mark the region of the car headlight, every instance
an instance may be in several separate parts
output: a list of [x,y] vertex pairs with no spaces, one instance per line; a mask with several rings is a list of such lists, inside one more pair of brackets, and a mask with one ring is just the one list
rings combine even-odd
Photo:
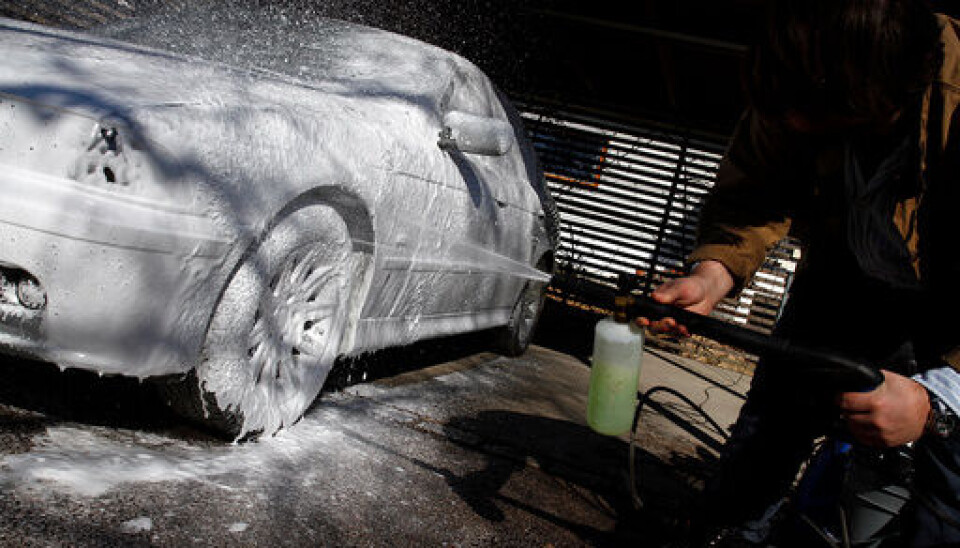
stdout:
[[0,304],[5,303],[11,305],[20,306],[28,310],[35,311],[43,309],[46,305],[47,299],[45,291],[37,279],[27,271],[16,267],[0,265]]

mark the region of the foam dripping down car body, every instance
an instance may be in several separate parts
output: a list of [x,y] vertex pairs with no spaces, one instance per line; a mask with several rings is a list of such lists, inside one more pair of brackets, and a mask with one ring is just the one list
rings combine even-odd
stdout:
[[[188,376],[166,388],[176,408],[235,436],[273,432],[298,420],[318,393],[336,357],[461,332],[499,327],[502,346],[513,353],[526,347],[549,274],[556,237],[556,212],[514,109],[475,66],[456,55],[405,37],[340,21],[314,20],[291,29],[265,22],[252,28],[226,16],[201,24],[205,59],[166,50],[179,44],[167,31],[185,22],[160,19],[126,25],[112,34],[148,45],[0,20],[0,194],[0,350],[72,367],[140,377]],[[229,40],[254,48],[225,47]],[[260,43],[269,55],[252,54]]]

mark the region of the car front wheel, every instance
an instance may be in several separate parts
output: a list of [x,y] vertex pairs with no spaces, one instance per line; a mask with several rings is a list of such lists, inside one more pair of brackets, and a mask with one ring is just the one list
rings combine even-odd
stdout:
[[203,348],[201,362],[185,380],[167,391],[171,405],[189,418],[197,419],[234,438],[269,435],[299,420],[318,394],[337,356],[348,316],[350,285],[357,263],[350,251],[348,230],[340,217],[330,208],[314,206],[293,211],[284,217],[247,254],[231,277],[214,311]]

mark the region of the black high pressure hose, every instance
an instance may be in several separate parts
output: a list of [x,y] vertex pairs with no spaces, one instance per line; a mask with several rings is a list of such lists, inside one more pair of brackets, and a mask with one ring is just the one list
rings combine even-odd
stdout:
[[632,295],[628,297],[617,297],[617,308],[623,309],[629,319],[643,317],[653,320],[671,317],[684,326],[692,333],[701,335],[763,357],[781,359],[788,363],[796,365],[796,374],[823,376],[825,382],[836,387],[838,392],[873,390],[883,382],[883,376],[880,371],[854,359],[823,349],[794,344],[784,338],[767,335],[709,317],[694,313],[672,306],[659,303],[650,298]]
[[[648,297],[631,295],[616,297],[613,309],[621,316],[631,320],[642,317],[654,321],[669,317],[674,319],[691,333],[698,334],[766,358],[781,359],[796,366],[798,375],[815,375],[821,377],[840,392],[873,390],[883,382],[882,372],[861,362],[826,350],[794,344],[783,338],[767,335],[709,317],[657,302]],[[726,438],[728,434],[706,412],[680,393],[667,387],[658,386],[638,395],[639,401],[636,409],[630,437],[630,448],[628,455],[630,490],[635,508],[642,508],[643,504],[637,489],[637,476],[635,468],[635,437],[644,405],[655,392],[669,393],[685,402],[702,415],[721,437]]]
[[630,433],[628,456],[629,488],[634,506],[638,511],[644,506],[638,490],[638,476],[636,468],[636,449],[637,441],[636,437],[643,408],[650,399],[652,395],[658,392],[662,392],[672,395],[686,404],[695,411],[725,440],[729,437],[725,430],[705,411],[699,405],[683,394],[676,390],[666,386],[655,386],[644,392],[638,392],[638,401]]

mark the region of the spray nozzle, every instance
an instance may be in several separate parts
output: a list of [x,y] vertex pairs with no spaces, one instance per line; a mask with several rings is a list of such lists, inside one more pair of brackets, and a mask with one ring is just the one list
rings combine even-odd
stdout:
[[614,318],[617,323],[627,323],[630,321],[629,310],[636,302],[633,296],[629,295],[617,295],[614,300]]

